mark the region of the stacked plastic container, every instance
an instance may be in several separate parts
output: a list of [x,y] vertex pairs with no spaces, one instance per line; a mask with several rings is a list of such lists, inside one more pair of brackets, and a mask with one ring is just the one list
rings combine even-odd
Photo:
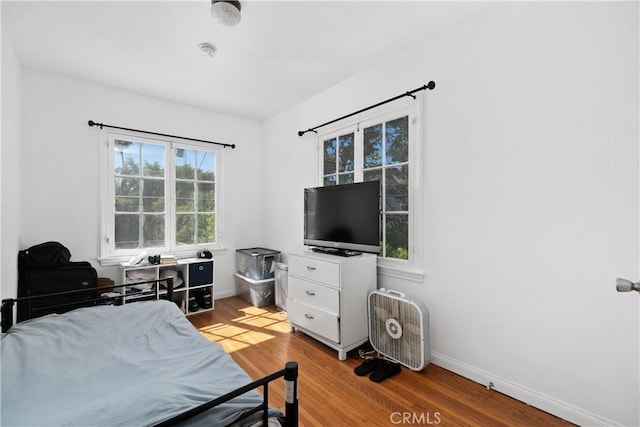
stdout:
[[240,249],[236,250],[236,262],[237,272],[234,274],[237,294],[243,299],[256,307],[260,307],[268,305],[273,305],[275,301],[275,292],[274,288],[276,264],[279,262],[280,251],[264,248],[256,247],[254,248]]

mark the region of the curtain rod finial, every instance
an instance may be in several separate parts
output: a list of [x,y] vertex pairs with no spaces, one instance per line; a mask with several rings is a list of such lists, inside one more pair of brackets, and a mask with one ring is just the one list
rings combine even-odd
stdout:
[[308,132],[313,132],[317,134],[318,133],[315,129],[311,128],[304,131],[299,131],[297,132],[300,137],[307,133]]
[[93,120],[89,120],[88,123],[89,126],[92,127],[96,124]]
[[434,81],[429,81],[429,82],[426,87],[428,88],[426,89],[432,90],[434,89],[436,85]]

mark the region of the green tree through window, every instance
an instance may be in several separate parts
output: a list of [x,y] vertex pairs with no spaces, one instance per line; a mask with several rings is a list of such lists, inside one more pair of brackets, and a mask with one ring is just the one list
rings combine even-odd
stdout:
[[[361,132],[344,133],[338,136],[327,138],[322,141],[323,153],[323,185],[336,185],[353,182],[379,180],[382,187],[382,210],[381,221],[383,257],[402,260],[409,260],[409,217],[410,213],[409,198],[410,171],[409,156],[409,119],[407,115],[387,121],[383,121],[364,127]],[[361,159],[356,159],[356,153],[362,153]]]
[[152,248],[167,252],[178,248],[204,244],[211,245],[217,243],[216,221],[217,217],[217,151],[175,145],[168,142],[111,137],[110,144],[112,157],[113,201],[113,229],[106,233],[112,243],[111,253]]

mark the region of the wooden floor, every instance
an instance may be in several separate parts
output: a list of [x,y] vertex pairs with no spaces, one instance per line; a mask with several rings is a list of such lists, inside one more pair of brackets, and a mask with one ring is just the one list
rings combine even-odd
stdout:
[[[286,361],[297,361],[299,365],[299,418],[301,426],[394,426],[403,425],[481,426],[569,426],[569,423],[431,364],[419,373],[403,368],[401,373],[380,383],[373,383],[367,376],[357,377],[352,370],[362,362],[356,350],[350,352],[346,361],[339,361],[336,352],[299,332],[292,332],[283,312],[272,306],[256,308],[237,297],[215,300],[215,310],[189,316],[190,321],[209,340],[221,343],[239,365],[254,379],[284,368]],[[282,378],[269,390],[271,406],[284,408],[283,383]]]

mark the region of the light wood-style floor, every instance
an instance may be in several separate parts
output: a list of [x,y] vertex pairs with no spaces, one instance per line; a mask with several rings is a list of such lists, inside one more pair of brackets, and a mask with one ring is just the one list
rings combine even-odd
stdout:
[[[286,361],[297,361],[299,365],[299,418],[301,426],[398,426],[421,425],[461,426],[567,426],[571,424],[432,364],[419,373],[403,368],[401,373],[380,383],[373,383],[367,376],[357,377],[352,370],[362,362],[356,350],[350,352],[347,361],[339,361],[336,352],[300,332],[292,332],[283,312],[272,306],[256,308],[237,297],[215,300],[215,310],[190,316],[189,320],[209,340],[221,343],[239,365],[254,379],[284,368]],[[281,378],[269,389],[270,405],[284,409],[283,382]]]

